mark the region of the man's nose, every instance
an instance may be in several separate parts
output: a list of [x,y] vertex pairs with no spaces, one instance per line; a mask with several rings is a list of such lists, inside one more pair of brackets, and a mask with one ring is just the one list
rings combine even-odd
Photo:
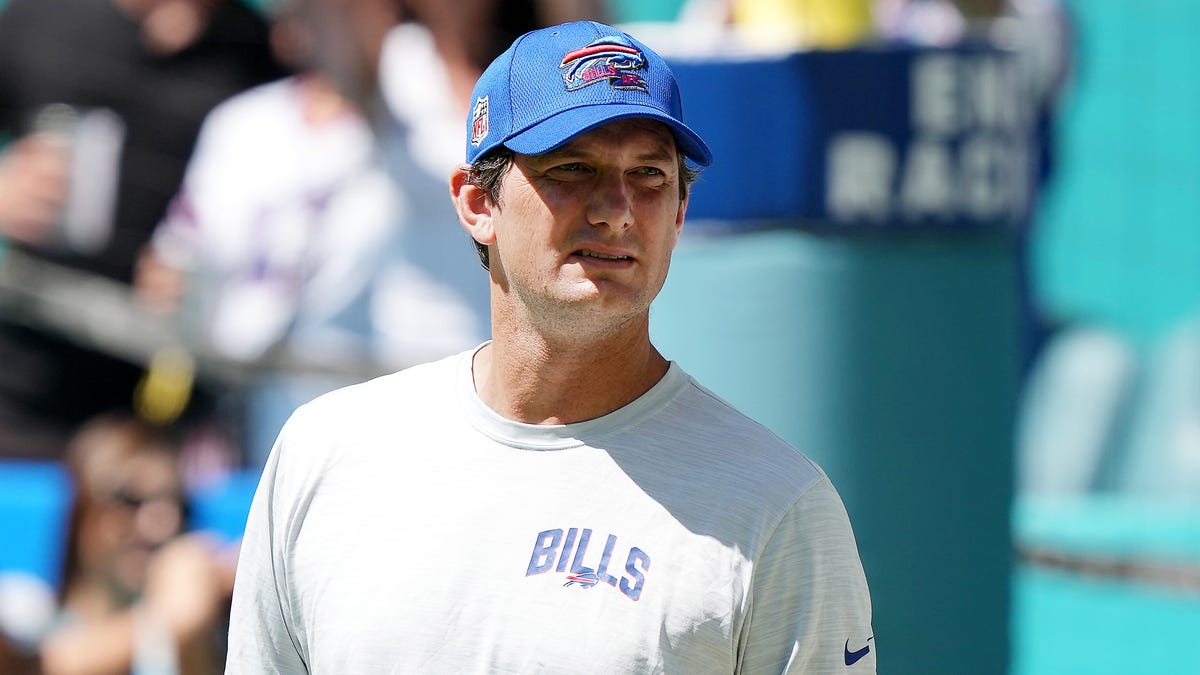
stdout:
[[589,222],[596,226],[605,226],[616,229],[625,229],[633,223],[633,192],[624,175],[618,172],[605,172],[598,177],[589,198],[588,213]]

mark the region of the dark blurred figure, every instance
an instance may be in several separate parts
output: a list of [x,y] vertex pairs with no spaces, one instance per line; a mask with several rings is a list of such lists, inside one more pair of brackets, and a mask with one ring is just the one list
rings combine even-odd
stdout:
[[75,484],[75,500],[69,525],[59,617],[41,646],[44,673],[216,673],[223,656],[221,642],[233,578],[233,567],[212,542],[196,534],[181,534],[186,523],[185,495],[173,445],[156,430],[132,418],[103,416],[88,423],[71,442],[66,462]]
[[452,4],[431,0],[408,0],[403,4],[411,20],[394,27],[382,42],[375,74],[378,85],[374,103],[365,102],[364,109],[385,111],[373,118],[384,164],[403,197],[406,209],[373,290],[373,318],[388,360],[411,364],[434,360],[489,338],[489,301],[487,289],[475,282],[479,263],[469,238],[456,226],[456,217],[445,198],[444,178],[463,162],[462,123],[471,105],[470,92],[486,65],[516,36],[549,23],[589,18],[603,19],[600,3],[588,0],[549,2],[545,0],[467,0]]
[[18,675],[40,673],[39,660],[40,643],[53,623],[56,610],[55,591],[48,581],[29,571],[10,569],[0,569],[0,675]]
[[475,81],[484,68],[519,36],[535,28],[579,20],[607,21],[608,17],[605,0],[468,0],[452,3],[441,0],[402,0],[403,4],[414,19],[429,27],[434,37],[437,48],[449,71],[451,88],[463,105],[464,112]]
[[[10,0],[0,12],[0,135],[13,139],[0,159],[0,238],[35,256],[124,283],[130,282],[136,257],[178,187],[203,117],[218,103],[234,93],[285,74],[270,52],[267,26],[263,18],[237,0]],[[141,369],[124,361],[89,351],[45,332],[0,318],[0,421],[0,456],[57,457],[70,431],[101,410],[128,406]]]
[[462,0],[455,2],[440,0],[295,0],[308,33],[311,63],[332,78],[344,95],[370,114],[387,115],[380,88],[381,61],[386,60],[385,45],[393,29],[403,22],[415,22],[429,30],[439,59],[444,68],[448,86],[465,111],[474,80],[492,59],[506,48],[514,38],[535,27],[582,19],[605,20],[605,0]]
[[7,675],[32,675],[39,672],[36,657],[20,652],[16,647],[12,645],[0,634],[0,673]]

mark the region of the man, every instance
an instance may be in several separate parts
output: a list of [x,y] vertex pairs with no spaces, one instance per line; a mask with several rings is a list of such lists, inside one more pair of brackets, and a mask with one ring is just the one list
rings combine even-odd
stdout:
[[655,349],[648,336],[648,307],[661,287],[684,220],[690,171],[682,156],[704,166],[712,159],[704,142],[683,123],[677,86],[662,59],[639,42],[608,26],[583,21],[528,33],[492,64],[477,83],[467,127],[467,161],[450,179],[454,204],[490,272],[493,340],[472,351],[332,393],[296,411],[274,447],[248,520],[233,602],[228,672],[874,673],[875,657],[867,587],[843,505],[824,473],[794,449],[705,390]]

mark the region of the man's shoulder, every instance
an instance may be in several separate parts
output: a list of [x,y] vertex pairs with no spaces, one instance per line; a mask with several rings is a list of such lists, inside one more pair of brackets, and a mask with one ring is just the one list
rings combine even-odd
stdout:
[[760,449],[766,452],[778,452],[790,456],[805,457],[796,448],[761,422],[707,387],[689,375],[681,396],[674,402],[680,408],[678,412],[686,416],[690,423],[718,432],[718,436],[734,434],[743,439],[746,446]]
[[803,452],[763,424],[688,375],[686,384],[673,401],[666,417],[675,428],[669,432],[685,436],[691,445],[690,451],[705,454],[705,461],[724,468],[731,477],[743,476],[761,485],[771,484],[784,489],[786,493],[795,494],[826,478],[823,470]]
[[364,422],[372,418],[391,419],[409,409],[436,404],[452,394],[458,361],[461,354],[439,360],[413,366],[363,382],[342,387],[324,394],[298,408],[292,417],[308,421],[336,418]]

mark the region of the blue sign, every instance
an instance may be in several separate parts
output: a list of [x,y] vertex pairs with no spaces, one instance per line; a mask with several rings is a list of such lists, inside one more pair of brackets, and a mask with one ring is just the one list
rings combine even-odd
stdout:
[[822,226],[866,228],[1015,227],[1027,222],[1037,184],[1040,158],[1038,108],[1024,79],[1018,55],[988,46],[971,45],[949,49],[900,46],[830,52],[803,52],[772,58],[673,59],[671,63],[684,94],[686,120],[711,146],[716,161],[702,175],[689,210],[689,221],[787,221]]

